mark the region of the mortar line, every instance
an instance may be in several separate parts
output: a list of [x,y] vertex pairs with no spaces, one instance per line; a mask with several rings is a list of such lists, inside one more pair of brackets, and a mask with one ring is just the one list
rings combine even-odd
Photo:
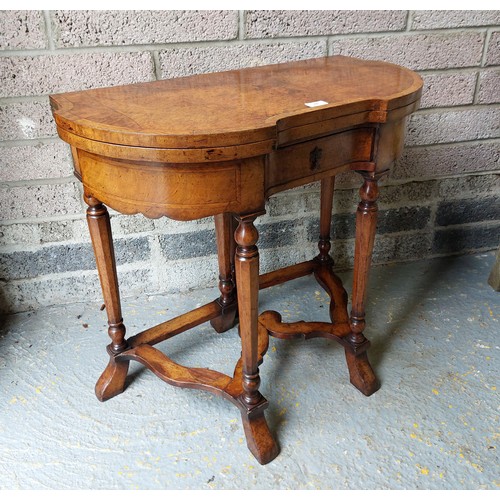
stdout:
[[483,46],[483,51],[481,61],[481,67],[486,67],[486,62],[487,54],[491,37],[493,30],[494,29],[487,29],[485,38]]
[[484,143],[497,143],[500,139],[499,137],[492,137],[494,138],[475,139],[458,141],[456,142],[448,142],[427,144],[405,145],[405,150],[410,149],[427,148],[425,149],[433,148],[433,149],[442,147],[442,146],[465,145],[480,145]]
[[461,104],[450,106],[446,106],[423,108],[416,111],[417,114],[434,114],[437,110],[438,112],[459,111],[465,111],[470,110],[483,109],[488,108],[495,109],[499,108],[499,104],[495,103],[476,103],[478,104],[471,103],[466,104]]
[[49,144],[57,144],[61,143],[61,139],[57,136],[49,137],[45,136],[43,137],[28,139],[1,140],[0,141],[0,147],[11,147],[34,146],[40,144],[48,145]]
[[[492,65],[482,69],[480,66],[470,66],[458,68],[447,68],[425,69],[420,69],[416,70],[419,74],[426,75],[444,75],[448,73],[451,74],[468,74],[482,70],[496,70],[500,69],[500,65]],[[38,94],[40,95],[24,96],[6,96],[0,97],[0,105],[5,105],[23,102],[36,102],[45,103],[50,94]],[[330,41],[331,37],[327,37],[318,40],[327,43],[327,53],[331,52],[330,47],[331,46]],[[488,103],[484,104],[476,104],[480,106],[488,105]],[[464,105],[457,105],[451,107],[458,107]],[[431,109],[442,109],[437,107]],[[153,51],[157,53],[159,51]]]
[[413,10],[409,10],[407,11],[406,22],[406,29],[402,31],[408,32],[412,32],[411,27],[413,19],[414,12]]
[[154,73],[157,81],[162,79],[161,70],[161,63],[159,57],[159,52],[157,51],[152,51],[152,57],[154,69]]
[[331,36],[335,39],[380,38],[388,36],[403,37],[411,35],[425,34],[471,33],[469,32],[483,33],[488,30],[500,29],[500,25],[491,25],[464,27],[406,31],[400,30],[389,30],[372,32],[368,31],[353,33],[334,33],[318,35],[300,35],[256,38],[213,40],[200,40],[163,43],[152,43],[97,46],[65,47],[60,47],[52,49],[14,49],[2,51],[2,57],[17,56],[26,56],[106,52],[135,52],[157,50],[164,50],[172,48],[190,48],[197,47],[239,45],[243,42],[250,45],[273,44],[313,41],[323,41],[325,36]]
[[[480,68],[484,68],[486,64],[487,53],[491,36],[491,30],[486,30],[485,38],[483,43],[482,58],[481,56]],[[478,100],[479,87],[480,77],[478,72],[476,79],[473,97],[473,103],[478,104],[477,100]]]
[[43,13],[45,29],[45,33],[47,38],[48,44],[48,50],[53,51],[55,50],[55,46],[53,37],[52,24],[49,10],[44,10]]
[[244,10],[239,10],[238,13],[238,29],[237,40],[246,40],[245,36],[245,31],[246,11]]
[[53,178],[31,179],[11,181],[0,181],[0,189],[22,187],[50,185],[68,184],[77,182],[77,179],[74,175],[69,176]]

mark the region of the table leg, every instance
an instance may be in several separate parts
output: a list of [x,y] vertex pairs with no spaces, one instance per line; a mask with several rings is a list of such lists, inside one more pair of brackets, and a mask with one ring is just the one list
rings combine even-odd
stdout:
[[377,215],[378,181],[380,175],[366,172],[360,172],[364,179],[363,184],[359,191],[361,199],[357,209],[356,224],[355,258],[354,263],[352,299],[352,306],[350,318],[351,333],[348,338],[350,347],[346,347],[345,351],[351,382],[364,394],[368,396],[375,392],[380,386],[378,381],[368,360],[366,350],[369,344],[363,333],[365,326],[365,305],[368,276],[370,268],[376,228]]
[[236,290],[234,276],[234,266],[235,244],[234,236],[235,228],[235,220],[233,215],[228,213],[225,213],[214,216],[215,224],[217,245],[219,272],[219,289],[221,293],[220,297],[218,301],[221,306],[221,315],[211,320],[211,325],[217,332],[221,333],[228,330],[234,326],[237,310]]
[[122,359],[118,360],[114,357],[128,348],[125,338],[126,331],[122,318],[118,284],[112,236],[109,214],[106,208],[101,202],[90,196],[86,196],[85,201],[89,206],[87,210],[87,220],[93,247],[108,319],[108,333],[112,341],[107,349],[110,356],[109,364],[97,382],[95,390],[99,400],[104,401],[124,391],[125,379],[128,371],[129,361]]
[[316,259],[319,263],[333,265],[333,260],[329,254],[331,247],[330,239],[333,199],[335,177],[334,176],[321,180],[321,187],[320,202],[321,206],[320,211],[320,236],[318,244],[319,254]]
[[257,246],[258,232],[253,223],[257,215],[238,217],[239,224],[235,233],[235,240],[237,244],[235,266],[238,295],[238,302],[241,340],[242,348],[242,384],[243,392],[240,398],[246,410],[242,410],[242,418],[248,446],[250,450],[261,464],[268,463],[278,455],[279,449],[277,444],[270,432],[263,412],[268,406],[266,399],[259,392],[260,379],[258,365],[259,356],[258,347],[258,302],[259,280],[259,255]]

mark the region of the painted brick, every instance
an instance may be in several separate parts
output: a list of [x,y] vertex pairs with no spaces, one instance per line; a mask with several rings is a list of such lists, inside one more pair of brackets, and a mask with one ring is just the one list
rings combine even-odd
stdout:
[[[61,277],[57,275],[31,280],[14,281],[4,284],[3,295],[0,295],[0,311],[7,313],[13,313],[36,309],[57,304],[62,304],[76,302],[84,300],[102,303],[102,295],[97,272],[88,272],[83,274]],[[152,276],[152,271],[148,269],[133,269],[131,270],[119,270],[118,276],[122,297],[133,296],[151,290]]]
[[0,149],[1,160],[0,165],[0,181],[11,181],[52,178],[71,176],[73,172],[73,165],[69,145],[62,142],[51,144],[38,144],[22,146],[4,147]]
[[52,21],[56,47],[106,46],[113,45],[159,44],[178,42],[191,42],[213,40],[228,40],[236,38],[238,33],[238,12],[209,10],[200,11],[188,10],[165,10],[157,11],[143,10],[129,11],[125,10],[113,11],[82,11],[57,11],[52,13]]
[[39,243],[50,243],[67,241],[73,239],[73,233],[74,221],[70,220],[63,221],[53,221],[43,222],[39,224],[40,238]]
[[[86,218],[84,219],[79,219],[73,220],[73,241],[82,241],[86,242],[90,241],[90,237],[87,223]],[[112,233],[114,237],[118,235],[115,230],[115,225],[112,217],[111,220]],[[82,217],[85,213],[85,209],[82,208],[81,213]]]
[[122,52],[105,53],[87,53],[52,55],[8,57],[0,58],[0,97],[11,96],[34,96],[62,92],[148,81],[154,80],[154,68],[151,54],[147,52],[136,52],[132,53]]
[[269,217],[273,217],[282,216],[290,214],[300,214],[306,212],[304,193],[297,193],[285,192],[285,194],[271,197],[266,204],[266,212]]
[[237,69],[245,67],[256,66],[324,56],[326,52],[326,43],[321,41],[257,44],[244,44],[221,46],[178,48],[169,49],[160,52],[159,56],[161,64],[162,78],[170,78],[201,73],[205,73]]
[[140,233],[154,230],[154,224],[152,220],[147,218],[141,214],[135,215],[119,215],[112,218],[113,234],[129,234]]
[[0,246],[26,244],[31,245],[40,243],[40,230],[38,224],[28,224],[18,223],[20,224],[0,225]]
[[202,224],[203,219],[191,221],[178,221],[164,217],[160,217],[162,218],[152,220],[155,230],[160,233],[167,233],[171,234],[176,233],[182,233],[186,232],[195,231],[208,228],[211,229],[214,227],[213,218],[209,220],[210,224]]
[[403,206],[411,204],[422,204],[432,199],[433,199],[435,190],[435,181],[420,181],[418,182],[413,182],[397,185],[385,185],[380,188],[379,194],[378,205],[380,209],[392,206],[392,207]]
[[0,246],[13,245],[21,245],[36,246],[45,243],[68,241],[73,239],[73,227],[75,221],[70,220],[52,221],[37,223],[17,223],[0,226]]
[[[396,261],[406,261],[426,258],[430,255],[431,245],[431,235],[427,233],[412,233],[410,234],[377,234],[375,240],[372,258],[373,264],[383,264]],[[336,240],[332,246],[331,254],[337,268],[353,268],[355,243],[354,239],[348,240]]]
[[500,235],[500,226],[488,225],[474,226],[464,228],[460,228],[440,229],[435,232],[432,247],[433,253],[442,254],[446,254],[483,249],[494,249],[498,248]]
[[[358,189],[338,189],[334,191],[333,204],[333,213],[337,214],[342,213],[354,213],[360,200],[359,195]],[[318,204],[316,204],[316,211],[318,210],[319,204],[319,194],[318,197]]]
[[218,285],[218,274],[217,259],[215,255],[200,257],[191,259],[175,260],[169,260],[159,271],[161,272],[160,279],[160,292],[176,293],[177,292],[184,292],[189,289],[213,286]]
[[357,172],[353,171],[347,171],[349,172],[344,172],[336,176],[335,185],[336,187],[341,189],[352,188],[359,188],[363,183],[362,177]]
[[500,103],[500,70],[497,69],[482,71],[479,76],[479,81],[477,97],[477,102],[481,104],[494,103]]
[[263,249],[270,248],[284,247],[289,245],[293,245],[297,243],[298,227],[297,221],[293,220],[294,221],[283,221],[266,224],[256,224],[259,234],[258,247]]
[[0,50],[33,49],[45,48],[47,44],[44,32],[44,20],[42,11],[28,10],[2,10],[0,17]]
[[344,38],[331,41],[331,54],[339,54],[369,59],[388,61],[408,67],[415,70],[468,67],[481,65],[482,52],[485,35],[479,32],[462,32],[460,33],[432,34],[395,34],[391,36],[366,37],[362,38]]
[[[352,269],[354,261],[354,248],[355,244],[353,239],[349,240],[336,240],[332,246],[330,254],[334,258],[335,267],[339,269]],[[350,281],[343,284],[351,285]]]
[[379,264],[397,261],[405,261],[421,259],[428,257],[431,251],[431,235],[424,233],[414,233],[412,234],[384,235],[376,236],[372,259],[375,264]]
[[305,245],[292,245],[294,246],[281,247],[278,252],[274,249],[265,249],[259,248],[259,269],[261,274],[265,273],[308,260],[317,254],[317,247],[314,248],[313,252],[307,255],[305,251]]
[[495,194],[500,197],[500,174],[487,174],[483,175],[475,175],[438,180],[438,196],[443,199],[458,198],[467,198]]
[[466,73],[462,74],[450,74],[428,75],[423,76],[424,81],[423,96],[422,94],[421,108],[428,108],[442,106],[464,105],[473,103],[477,76],[477,73]]
[[0,140],[12,140],[35,139],[44,137],[55,137],[57,133],[55,125],[50,108],[48,99],[41,102],[25,102],[6,104],[0,106]]
[[427,226],[430,220],[430,208],[426,206],[416,206],[412,207],[402,207],[385,210],[379,210],[377,222],[377,233],[382,234],[422,229]]
[[169,260],[187,259],[212,255],[217,253],[215,238],[215,230],[206,230],[193,232],[160,235],[159,240],[163,256]]
[[145,236],[140,237],[114,239],[114,246],[117,265],[147,260],[150,258],[150,246],[149,239]]
[[[430,209],[427,207],[420,207],[402,207],[394,209],[380,210],[378,214],[377,227],[377,234],[382,234],[422,229],[426,227],[430,220]],[[349,214],[334,214],[332,222],[332,238],[341,240],[355,238],[356,217],[354,213]],[[319,217],[311,217],[306,222],[306,229],[309,241],[316,241],[319,233]]]
[[310,36],[368,32],[391,31],[403,30],[406,25],[407,11],[375,11],[363,10],[351,11],[345,10],[341,11],[331,10],[275,10],[269,11],[260,10],[256,11],[247,11],[245,15],[245,38],[267,38],[293,36]]
[[434,10],[428,11],[420,10],[414,12],[411,27],[412,30],[466,27],[484,26],[500,24],[500,12],[492,10]]
[[[402,206],[417,204],[421,204],[434,198],[435,186],[435,181],[421,181],[395,185],[381,185],[379,193],[378,204],[379,209],[383,210],[390,207],[396,208]],[[355,213],[360,199],[358,189],[336,189],[334,193],[333,202],[333,214],[348,213]],[[315,194],[314,203],[306,203],[309,212],[317,212],[319,208],[319,200],[320,198],[319,193],[310,193]]]
[[483,107],[474,109],[447,111],[436,111],[421,113],[417,112],[410,117],[405,144],[408,146],[465,141],[500,137],[500,108]]
[[436,223],[441,226],[445,226],[500,219],[500,205],[498,202],[498,197],[485,197],[483,198],[475,198],[447,201],[443,201],[439,203],[436,215]]
[[449,145],[429,148],[406,148],[400,160],[396,164],[391,174],[393,179],[416,179],[428,177],[435,177],[493,170],[500,170],[500,143],[494,143]]
[[500,64],[500,31],[496,31],[491,34],[488,45],[486,59],[486,64],[487,66]]
[[81,214],[83,211],[79,189],[76,183],[66,183],[62,184],[49,185],[8,187],[4,186],[0,187],[0,211],[3,220],[14,220],[26,218],[41,218],[64,215]]
[[[74,271],[89,270],[95,269],[96,266],[91,244],[70,244],[68,245],[55,245],[42,247],[34,251],[12,251],[8,253],[0,253],[0,275],[5,279],[10,280],[32,278],[44,275]],[[115,239],[114,244],[117,265],[149,259],[150,250],[149,242],[145,236],[141,238]]]

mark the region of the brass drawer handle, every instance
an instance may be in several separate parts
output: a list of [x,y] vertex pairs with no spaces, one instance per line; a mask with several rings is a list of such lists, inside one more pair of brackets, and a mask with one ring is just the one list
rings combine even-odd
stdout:
[[310,153],[310,167],[311,171],[315,171],[319,169],[320,167],[320,162],[322,155],[322,149],[318,147],[315,147]]

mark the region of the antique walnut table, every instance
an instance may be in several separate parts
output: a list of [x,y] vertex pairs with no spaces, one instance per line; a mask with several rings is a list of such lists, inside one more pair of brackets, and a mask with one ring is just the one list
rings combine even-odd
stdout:
[[[241,412],[248,447],[262,465],[277,457],[279,449],[263,414],[269,404],[259,391],[259,366],[268,347],[268,335],[284,339],[322,337],[335,340],[344,347],[351,383],[368,397],[380,387],[367,358],[368,341],[363,334],[365,326],[365,294],[376,228],[378,181],[402,152],[406,117],[418,108],[423,80],[414,72],[393,64],[337,56],[131,85],[51,95],[51,104],[60,137],[71,145],[76,176],[83,183],[89,227],[109,323],[109,363],[96,384],[96,394],[101,402],[123,392],[130,359],[142,363],[164,381],[176,386],[206,390],[232,401]],[[167,217],[182,221],[214,216],[218,251],[220,298],[191,311],[127,338],[122,316],[108,207],[124,214],[141,213],[150,218]],[[258,231],[253,222],[265,211],[265,201],[272,194],[315,181],[321,181],[319,253],[314,259],[259,276]],[[176,363],[152,346],[207,321],[220,333],[239,323],[242,353],[232,376],[202,368],[189,368]],[[347,311],[347,295],[339,278],[332,272],[330,233],[334,176],[353,169],[363,176],[357,211],[354,270],[350,315]],[[309,322],[283,323],[277,311],[258,312],[258,293],[261,289],[312,273],[330,297],[330,322]]]

